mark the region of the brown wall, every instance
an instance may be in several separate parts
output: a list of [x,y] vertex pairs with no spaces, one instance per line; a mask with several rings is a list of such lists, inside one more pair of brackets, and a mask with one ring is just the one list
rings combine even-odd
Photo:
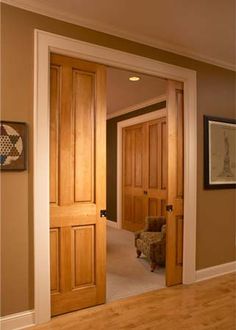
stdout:
[[126,40],[104,34],[15,8],[1,3],[2,71],[2,119],[20,121],[26,121],[29,125],[29,167],[27,171],[20,173],[2,173],[2,183],[1,187],[2,197],[1,211],[2,225],[2,315],[18,312],[33,308],[33,187],[32,158],[33,100],[33,56],[34,28],[40,29],[120,50],[197,70],[198,114],[198,162],[197,213],[197,269],[203,268],[235,260],[235,190],[204,191],[203,185],[203,114],[233,118],[235,114],[235,74],[230,71],[150,47]]

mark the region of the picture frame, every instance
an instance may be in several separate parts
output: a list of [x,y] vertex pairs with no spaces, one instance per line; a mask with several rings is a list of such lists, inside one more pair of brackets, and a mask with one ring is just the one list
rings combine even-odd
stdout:
[[23,171],[27,169],[27,125],[25,122],[5,121],[0,121],[0,171]]
[[204,118],[204,189],[236,189],[236,119],[230,119],[214,117],[205,115]]

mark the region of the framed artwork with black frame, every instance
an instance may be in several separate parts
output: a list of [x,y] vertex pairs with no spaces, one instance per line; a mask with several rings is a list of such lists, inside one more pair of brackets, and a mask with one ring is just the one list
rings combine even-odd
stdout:
[[27,124],[22,122],[4,121],[0,121],[0,167],[1,171],[21,171],[26,170],[27,166]]
[[236,188],[236,120],[234,119],[219,118],[210,116],[204,116],[204,189],[221,189]]

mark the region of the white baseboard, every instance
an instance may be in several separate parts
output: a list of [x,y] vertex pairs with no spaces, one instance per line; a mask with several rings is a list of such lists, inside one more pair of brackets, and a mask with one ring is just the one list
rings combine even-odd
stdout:
[[202,281],[208,279],[223,275],[229,273],[236,272],[236,261],[232,261],[234,262],[231,262],[215,266],[199,270],[196,271],[196,282]]
[[118,229],[118,223],[114,221],[112,221],[107,219],[106,222],[109,227],[116,228]]
[[0,320],[0,328],[3,330],[15,330],[24,329],[34,325],[35,323],[35,312],[32,310],[28,311],[26,311],[1,317]]

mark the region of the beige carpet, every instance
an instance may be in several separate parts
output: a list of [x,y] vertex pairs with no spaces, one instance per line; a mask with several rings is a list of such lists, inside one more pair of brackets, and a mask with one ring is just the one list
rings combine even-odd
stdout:
[[120,230],[107,226],[107,302],[114,301],[123,298],[166,287],[165,286],[165,269],[163,268],[156,269],[153,273],[150,270],[150,265],[145,257],[136,258],[136,251],[134,245],[134,233],[124,230]]

